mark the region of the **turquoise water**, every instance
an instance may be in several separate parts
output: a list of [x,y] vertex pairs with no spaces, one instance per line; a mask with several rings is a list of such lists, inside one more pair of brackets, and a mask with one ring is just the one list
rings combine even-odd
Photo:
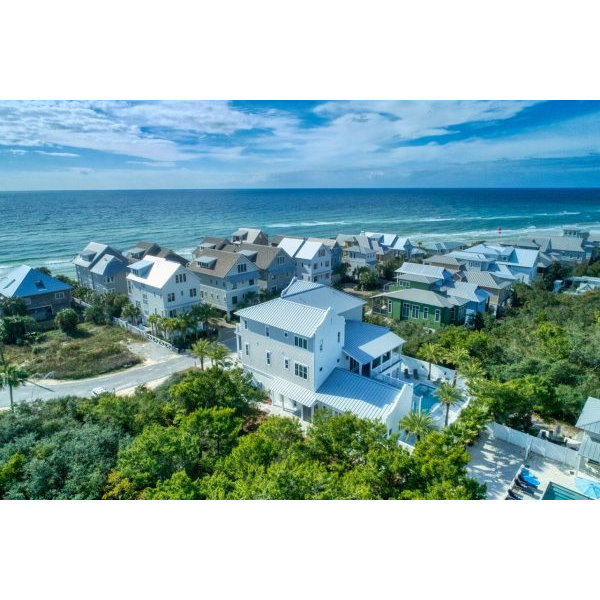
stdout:
[[541,500],[587,500],[590,499],[583,495],[564,487],[554,483],[550,482]]
[[435,239],[494,239],[501,227],[503,240],[527,231],[558,230],[565,225],[579,225],[600,229],[600,189],[305,189],[301,190],[191,190],[0,192],[0,274],[20,263],[49,267],[54,273],[73,273],[71,258],[91,240],[108,243],[120,249],[131,247],[138,239],[151,239],[188,256],[200,239],[207,234],[228,235],[240,226],[261,227],[271,234],[302,234],[310,236],[332,236],[338,233],[358,233],[362,229],[373,231],[390,231],[424,241]]
[[[421,410],[425,411],[430,412],[433,406],[439,402],[438,398],[434,394],[434,390],[430,387],[426,385],[422,384],[417,384],[414,389],[414,394],[417,396],[422,396],[421,405]],[[413,409],[414,411],[418,411],[419,407],[418,399],[415,399]]]

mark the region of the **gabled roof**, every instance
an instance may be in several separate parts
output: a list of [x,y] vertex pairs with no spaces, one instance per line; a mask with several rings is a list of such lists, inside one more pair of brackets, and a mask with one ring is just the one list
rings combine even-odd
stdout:
[[493,289],[504,289],[512,285],[512,281],[503,278],[488,271],[482,271],[475,269],[468,269],[463,272],[463,277],[468,283],[472,283],[482,287]]
[[446,268],[450,269],[457,270],[463,265],[467,262],[467,260],[458,258],[449,254],[442,255],[434,255],[426,259],[423,261],[427,264],[437,263],[433,266],[443,265],[445,269]]
[[205,236],[200,242],[197,248],[193,251],[192,255],[195,256],[196,252],[208,248],[214,248],[218,250],[222,249],[228,243],[226,239],[222,237],[214,236]]
[[423,275],[429,277],[433,277],[437,279],[447,279],[452,277],[452,274],[442,267],[409,262],[404,262],[395,272],[399,274],[412,274]]
[[95,261],[95,264],[91,267],[90,271],[95,274],[103,276],[111,276],[116,273],[124,272],[128,264],[127,260],[123,258],[122,259],[116,256],[106,253],[99,260]]
[[335,238],[324,238],[314,237],[310,237],[306,240],[311,241],[318,242],[331,249],[340,246]]
[[143,257],[150,256],[155,256],[175,262],[177,262],[183,266],[187,265],[187,260],[168,248],[162,247],[156,243],[142,240],[137,242],[136,246],[125,252],[125,256],[129,258],[136,258],[136,255],[142,254]]
[[426,250],[434,252],[446,252],[458,249],[465,246],[464,242],[450,241],[445,242],[433,242],[425,243],[423,246]]
[[71,286],[44,273],[26,265],[22,265],[11,271],[5,276],[0,278],[0,296],[7,297],[28,297],[50,293],[63,292],[71,289]]
[[[344,412],[351,412],[361,418],[368,419],[384,419],[393,408],[399,400],[404,388],[398,389],[340,368],[335,368],[319,389],[315,392],[292,383],[282,378],[274,378],[270,388],[276,393],[281,393],[305,406],[310,407],[319,402],[337,411]],[[407,406],[407,413],[411,407]]]
[[316,331],[329,313],[329,309],[318,308],[280,298],[238,310],[235,314],[242,318],[257,322],[309,338],[314,336]]
[[413,288],[407,288],[407,289],[384,293],[375,297],[385,297],[415,302],[450,309],[455,306],[462,306],[468,303],[468,300],[454,297],[447,297],[440,293],[432,291]]
[[[103,259],[106,257],[111,256],[117,259],[117,263],[124,265],[128,262],[125,256],[119,251],[105,244],[94,242],[90,242],[75,258],[73,261],[74,264],[85,268],[92,268]],[[100,271],[92,271],[97,273]]]
[[589,396],[587,399],[583,409],[575,426],[588,432],[600,434],[600,399]]
[[223,247],[222,250],[232,252],[237,252],[249,257],[258,267],[260,269],[264,270],[269,268],[278,256],[282,255],[282,254],[290,258],[284,250],[276,246],[269,246],[262,244],[256,244],[243,243],[239,244],[229,244]]
[[355,308],[362,307],[366,302],[349,294],[342,292],[331,287],[316,283],[300,280],[294,277],[290,283],[281,293],[281,297],[292,302],[300,303],[322,309],[326,309],[330,307],[339,315]]
[[299,238],[285,237],[279,242],[278,247],[284,249],[290,256],[295,258],[298,251],[304,242],[304,238]]
[[457,281],[459,282],[453,282],[442,287],[441,291],[445,292],[448,296],[452,296],[458,298],[466,299],[471,302],[479,303],[485,301],[491,297],[491,294],[474,283],[464,282]]
[[324,246],[320,242],[310,241],[306,240],[301,246],[296,253],[295,258],[308,260],[312,260],[323,247]]
[[[192,272],[209,275],[221,278],[225,277],[238,262],[243,262],[255,269],[259,268],[251,261],[243,255],[235,252],[231,252],[223,250],[208,249],[196,250],[194,256],[194,262],[189,263],[188,267]],[[210,257],[215,259],[214,266],[210,268],[200,265],[198,261],[204,257]]]
[[[133,282],[142,283],[156,289],[162,289],[169,280],[182,266],[182,264],[152,255],[148,255],[143,259],[128,266],[130,272],[127,276],[127,280]],[[140,271],[141,275],[135,275],[132,271]]]
[[429,285],[437,282],[444,281],[442,278],[435,277],[413,273],[405,273],[403,274],[397,274],[396,279],[398,281],[406,281],[422,283],[429,284]]
[[511,270],[510,266],[505,263],[498,262],[494,262],[489,265],[488,270],[491,273],[497,276],[507,280],[515,281],[518,279],[514,272]]
[[344,352],[359,362],[365,364],[402,345],[406,341],[387,328],[359,321],[347,321],[345,328],[345,337]]
[[238,238],[248,243],[256,243],[263,235],[265,239],[268,239],[266,234],[261,230],[257,228],[240,228],[234,232],[231,237],[234,238]]

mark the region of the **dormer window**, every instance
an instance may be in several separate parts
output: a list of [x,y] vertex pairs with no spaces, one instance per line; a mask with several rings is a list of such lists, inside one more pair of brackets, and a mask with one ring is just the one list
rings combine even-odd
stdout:
[[237,265],[237,272],[240,273],[245,273],[247,269],[247,265],[244,263]]

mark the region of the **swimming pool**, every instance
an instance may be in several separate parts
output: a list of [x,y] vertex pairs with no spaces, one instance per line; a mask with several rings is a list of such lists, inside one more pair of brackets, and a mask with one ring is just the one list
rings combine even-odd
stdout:
[[414,388],[413,410],[416,412],[419,408],[419,401],[418,396],[422,396],[421,405],[421,410],[430,412],[433,406],[439,402],[438,398],[434,393],[434,388],[423,384],[417,384]]
[[554,483],[550,482],[541,500],[587,500],[590,499],[583,495],[564,487]]

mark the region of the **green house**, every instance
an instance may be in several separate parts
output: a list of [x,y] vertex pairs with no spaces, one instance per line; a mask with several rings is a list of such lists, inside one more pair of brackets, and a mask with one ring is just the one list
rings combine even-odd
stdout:
[[461,325],[465,323],[467,305],[469,301],[465,299],[444,296],[443,294],[429,290],[411,288],[385,293],[377,297],[387,299],[387,309],[389,316],[399,321],[406,320],[418,321],[425,326],[433,328],[448,324]]

